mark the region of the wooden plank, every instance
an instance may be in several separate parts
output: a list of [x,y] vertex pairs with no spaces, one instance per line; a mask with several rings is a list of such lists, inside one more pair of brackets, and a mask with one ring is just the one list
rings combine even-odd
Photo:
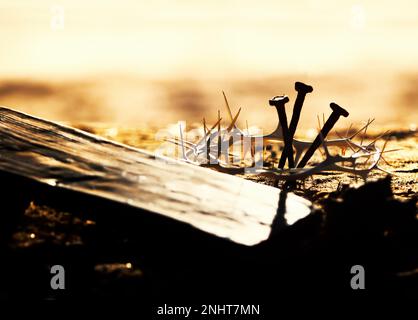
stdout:
[[[280,193],[278,189],[248,181],[240,178],[166,158],[158,157],[151,153],[111,141],[76,129],[38,118],[0,106],[0,171],[16,174],[58,188],[63,188],[108,199],[152,213],[166,216],[189,224],[208,233],[246,245],[253,245],[267,239],[271,232],[271,226],[277,213]],[[285,220],[288,226],[310,213],[310,202],[293,194],[287,194]]]

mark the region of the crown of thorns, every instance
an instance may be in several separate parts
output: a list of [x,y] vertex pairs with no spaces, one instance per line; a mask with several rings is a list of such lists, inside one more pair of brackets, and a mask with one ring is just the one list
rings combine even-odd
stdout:
[[[275,130],[267,135],[251,135],[248,128],[248,121],[246,130],[241,130],[236,125],[241,109],[241,107],[234,117],[224,91],[223,94],[224,100],[230,123],[222,129],[220,111],[218,111],[218,121],[209,129],[206,124],[205,118],[203,118],[203,137],[196,142],[186,141],[183,137],[183,129],[180,124],[180,133],[179,138],[166,140],[181,146],[181,153],[180,160],[197,165],[215,167],[223,172],[236,173],[243,171],[249,167],[255,168],[250,173],[255,174],[272,175],[278,180],[294,181],[303,180],[313,175],[328,172],[332,173],[343,172],[352,174],[365,180],[373,170],[378,170],[392,174],[378,166],[381,160],[387,163],[383,156],[385,152],[397,151],[393,150],[385,151],[387,140],[386,138],[382,148],[376,146],[377,141],[388,136],[389,131],[385,132],[366,144],[364,140],[368,128],[375,119],[369,119],[365,125],[350,135],[352,124],[344,136],[337,132],[339,139],[327,140],[327,136],[341,116],[346,117],[350,114],[346,110],[335,103],[330,104],[332,112],[327,120],[323,119],[322,128],[318,116],[318,134],[312,142],[299,140],[294,138],[305,97],[309,93],[313,91],[313,87],[297,81],[294,86],[297,94],[290,123],[288,124],[285,110],[286,104],[290,100],[286,95],[276,96],[269,100],[269,104],[277,109],[278,117],[278,124]],[[277,165],[266,165],[265,148],[273,144],[285,144],[279,157],[277,157]],[[262,145],[261,152],[262,166],[254,166],[254,161],[257,150],[257,141],[261,141]],[[323,159],[318,163],[308,165],[313,155],[322,146],[323,152]],[[340,149],[341,154],[332,155],[329,151],[329,147],[336,147]],[[246,166],[242,160],[247,158],[248,153],[252,162]],[[237,149],[237,145],[239,150],[238,165],[235,160],[238,156],[232,151]],[[354,138],[361,135],[361,142],[354,142]]]

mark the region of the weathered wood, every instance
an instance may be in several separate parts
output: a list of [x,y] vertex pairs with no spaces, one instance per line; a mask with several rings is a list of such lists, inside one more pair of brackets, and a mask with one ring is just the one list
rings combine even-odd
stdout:
[[[166,158],[158,157],[151,153],[121,144],[72,128],[24,114],[7,108],[1,107],[0,112],[0,171],[16,174],[58,188],[63,188],[96,196],[121,203],[153,213],[163,215],[189,224],[203,231],[246,245],[253,245],[267,239],[271,232],[271,226],[277,213],[284,210],[278,210],[280,193],[278,189],[252,182],[236,177]],[[287,194],[286,203],[285,223],[290,225],[309,214],[310,210],[310,202],[292,194]]]

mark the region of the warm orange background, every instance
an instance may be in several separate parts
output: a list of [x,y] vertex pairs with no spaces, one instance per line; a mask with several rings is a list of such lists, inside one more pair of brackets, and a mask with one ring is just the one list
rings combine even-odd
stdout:
[[334,101],[347,108],[352,115],[342,125],[375,117],[378,124],[409,126],[418,120],[418,2],[405,0],[391,1],[314,1],[207,1],[63,0],[59,1],[29,0],[0,0],[1,41],[0,60],[0,104],[11,106],[24,111],[58,120],[75,121],[101,121],[143,125],[161,125],[179,120],[199,121],[203,115],[213,121],[218,108],[223,108],[221,90],[225,90],[234,108],[243,107],[240,120],[261,126],[267,131],[275,126],[275,113],[267,103],[269,96],[285,93],[294,99],[293,82],[299,80],[314,85],[314,91],[306,100],[302,121],[303,128],[316,127],[316,114],[329,113],[329,102]]

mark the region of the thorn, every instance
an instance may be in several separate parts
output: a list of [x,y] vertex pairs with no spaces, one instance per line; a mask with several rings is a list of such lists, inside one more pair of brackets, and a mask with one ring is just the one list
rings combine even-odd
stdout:
[[380,152],[383,154],[384,153],[394,152],[399,151],[404,149],[398,148],[400,149],[393,149]]
[[375,169],[382,171],[390,175],[394,175],[396,176],[398,175],[394,173],[384,169],[377,165],[376,165]]
[[383,137],[387,135],[392,131],[390,130],[385,131],[383,134],[382,134],[377,137],[370,143],[366,146],[366,148],[370,147],[372,145],[378,140]]
[[[366,135],[367,129],[367,125],[366,126],[364,129],[364,131],[362,135],[361,134],[360,144],[362,147],[364,139],[364,137],[365,133]],[[368,124],[370,119],[367,119],[367,123]]]
[[222,119],[221,117],[211,128],[208,133],[209,134],[211,134],[212,130],[218,125],[218,122],[219,124]]
[[183,136],[182,127],[181,123],[179,123],[180,137],[181,141],[182,153],[182,157],[184,160],[188,160],[187,159],[185,152],[185,149],[183,141]]
[[218,110],[218,118],[217,137],[217,157],[220,158],[221,154],[221,136],[220,138],[221,130],[221,124],[220,110]]
[[320,119],[319,115],[317,115],[317,120],[318,128],[319,132],[321,129]]
[[369,125],[374,122],[375,119],[373,118],[370,122],[361,128],[348,138],[350,139],[350,140],[356,137],[359,133],[363,131],[365,127]]
[[228,114],[230,118],[231,123],[233,120],[232,112],[231,111],[226,95],[224,91],[222,91],[223,96],[224,98],[225,104],[227,108]]
[[346,137],[348,137],[349,132],[350,132],[353,125],[353,123],[350,123],[350,125],[347,130],[345,136]]
[[208,136],[207,130],[205,118],[203,118],[203,123],[204,135],[204,139],[206,146],[205,151],[206,159],[208,160],[210,159],[209,154],[209,148],[207,147],[208,145],[208,139],[207,134]]
[[207,128],[205,118],[203,118],[203,124],[204,134],[206,138],[207,132]]
[[345,142],[350,149],[355,153],[356,151],[354,149],[347,140],[348,140],[347,138],[343,138],[338,132],[339,131],[335,131],[338,137],[341,139],[345,140]]
[[387,145],[388,141],[387,139],[386,139],[382,148],[381,153],[382,153],[386,152],[384,151]]
[[234,127],[240,113],[241,109],[240,107],[236,115],[233,119],[230,125],[227,129],[228,132],[232,130],[233,126]]
[[394,165],[392,165],[382,156],[381,155],[381,160],[383,160],[384,161],[386,165],[394,167],[392,166]]
[[[210,144],[211,136],[210,136],[212,131],[218,124],[222,119],[221,117],[211,128],[206,135],[206,133],[205,133],[206,151],[207,160],[210,161],[210,156],[211,158],[210,151]],[[206,126],[205,122],[205,118],[204,121],[204,125]]]
[[[177,140],[179,140],[176,136],[174,139],[164,138],[163,141],[170,142],[170,143],[179,144],[180,141]],[[191,149],[195,149],[196,148],[196,144],[193,143],[188,141],[184,141],[186,147]]]
[[[364,134],[362,136],[359,149],[356,151],[355,151],[356,153],[362,150],[363,148],[363,142],[364,136],[367,131],[368,126],[374,121],[374,118],[371,122],[369,118],[366,124],[353,135],[354,136],[360,133],[364,130]],[[352,139],[351,137],[350,139]],[[367,150],[367,147],[366,148]]]
[[367,132],[368,126],[370,121],[370,117],[367,121],[367,123],[364,129],[364,132],[361,138],[360,146],[361,145],[362,147],[364,139]]

